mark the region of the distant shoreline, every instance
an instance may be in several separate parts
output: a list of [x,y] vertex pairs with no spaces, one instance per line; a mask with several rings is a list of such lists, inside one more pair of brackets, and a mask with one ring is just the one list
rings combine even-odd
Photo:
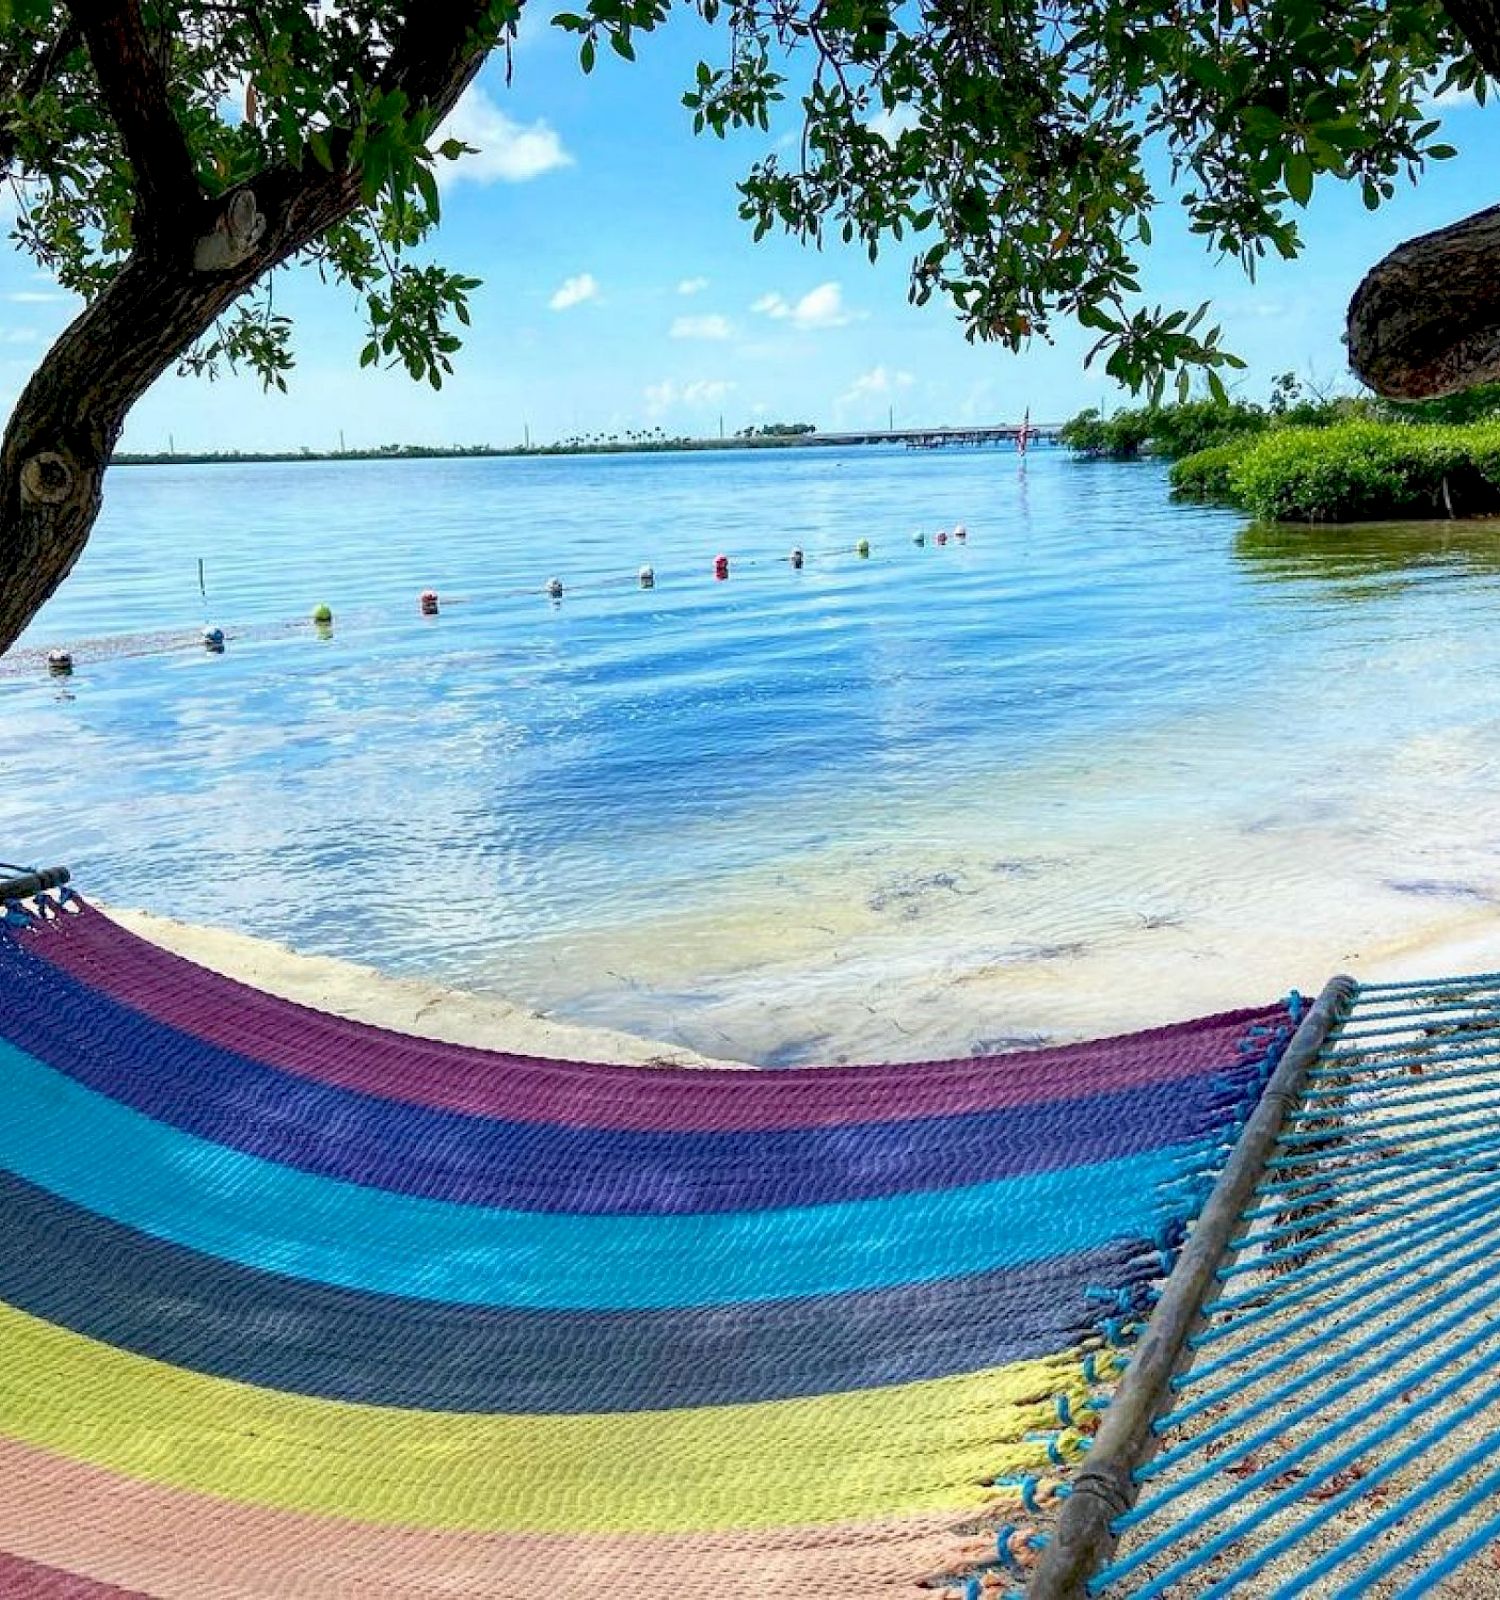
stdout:
[[[1014,447],[1005,425],[995,428],[938,427],[921,429],[820,434],[814,431],[729,437],[578,441],[506,446],[483,445],[461,446],[391,445],[340,450],[214,451],[121,452],[112,457],[111,465],[185,465],[453,459],[520,458],[636,454],[691,453],[716,450],[826,448],[903,444],[910,448],[965,448]],[[1055,425],[1032,428],[1034,442],[1047,445],[1055,441]]]
[[718,439],[512,446],[430,446],[408,445],[339,450],[236,451],[196,452],[121,452],[112,457],[111,465],[240,464],[527,457],[694,452],[703,450],[780,448],[825,442],[814,436],[793,438]]

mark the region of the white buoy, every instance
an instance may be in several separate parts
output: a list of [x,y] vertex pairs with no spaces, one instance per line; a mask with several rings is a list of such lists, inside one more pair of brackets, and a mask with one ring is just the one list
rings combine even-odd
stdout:
[[953,537],[960,541],[965,541],[967,537],[967,530],[965,524],[957,523],[953,530]]
[[561,579],[553,576],[546,585],[546,592],[552,599],[560,599],[565,591]]
[[643,565],[639,571],[640,588],[647,589],[654,587],[654,569],[649,565]]
[[918,546],[925,546],[927,536],[924,531],[919,530],[912,534],[912,542]]
[[49,652],[47,659],[48,670],[52,673],[59,676],[71,675],[74,664],[71,652],[59,649]]
[[794,547],[790,553],[788,558],[792,567],[796,569],[802,568],[804,564],[804,553],[800,547]]
[[225,636],[222,629],[215,626],[204,626],[201,637],[205,648],[211,652],[218,653],[223,651],[225,643]]

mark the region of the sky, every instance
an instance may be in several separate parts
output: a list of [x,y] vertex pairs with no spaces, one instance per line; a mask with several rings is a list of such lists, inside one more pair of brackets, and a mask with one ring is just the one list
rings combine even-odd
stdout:
[[[591,77],[578,70],[576,41],[547,25],[551,8],[536,8],[523,26],[509,86],[501,62],[489,65],[454,114],[448,130],[481,150],[446,173],[437,258],[481,280],[457,373],[438,394],[398,373],[358,369],[363,323],[354,297],[305,269],[278,278],[277,307],[297,320],[297,363],[286,394],[264,394],[252,378],[162,378],[130,416],[124,449],[319,449],[392,443],[501,445],[661,427],[669,434],[711,435],[769,421],[809,421],[821,428],[920,425],[1061,420],[1087,405],[1115,406],[1129,399],[1081,361],[1092,337],[1059,324],[1055,341],[1017,354],[967,342],[949,305],[907,303],[908,256],[898,244],[872,266],[861,251],[834,245],[819,251],[773,233],[757,244],[737,212],[736,182],[768,145],[793,138],[791,119],[767,136],[695,137],[681,98],[697,59],[717,43],[690,17],[640,41],[634,65],[604,54]],[[1306,251],[1296,263],[1267,263],[1251,285],[1235,262],[1210,256],[1163,205],[1142,283],[1148,299],[1187,306],[1211,299],[1227,345],[1250,363],[1236,392],[1263,399],[1274,375],[1290,369],[1320,385],[1350,386],[1340,338],[1347,299],[1364,272],[1394,244],[1493,202],[1497,110],[1462,102],[1436,107],[1460,152],[1372,216],[1352,188],[1324,180],[1302,220]],[[48,344],[78,309],[12,247],[0,246],[0,405],[9,406]]]

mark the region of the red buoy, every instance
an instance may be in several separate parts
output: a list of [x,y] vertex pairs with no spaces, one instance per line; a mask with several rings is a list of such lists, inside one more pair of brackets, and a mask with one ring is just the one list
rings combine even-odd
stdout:
[[419,600],[419,608],[422,615],[437,615],[439,611],[439,597],[435,591],[428,590],[421,593]]
[[729,558],[722,554],[715,558],[714,567],[714,577],[719,580],[726,580],[729,576]]

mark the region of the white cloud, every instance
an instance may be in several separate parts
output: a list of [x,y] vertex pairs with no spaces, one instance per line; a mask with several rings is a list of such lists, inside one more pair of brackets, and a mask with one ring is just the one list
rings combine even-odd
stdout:
[[678,316],[669,329],[670,337],[675,339],[721,341],[730,338],[733,330],[727,318],[718,314]]
[[49,304],[66,302],[71,296],[55,291],[17,291],[6,294],[4,298],[10,302],[20,304]]
[[543,118],[523,125],[504,113],[483,88],[476,83],[466,91],[442,127],[442,138],[450,137],[475,147],[476,154],[462,156],[456,162],[439,161],[436,170],[445,186],[467,181],[485,185],[498,181],[518,184],[574,163],[558,134]]
[[680,387],[670,379],[648,387],[643,391],[648,411],[653,416],[659,416],[668,410],[681,406],[690,407],[707,405],[720,401],[733,391],[736,385],[729,380],[694,380]]
[[901,134],[918,126],[919,118],[915,108],[908,104],[903,103],[890,110],[883,110],[868,121],[868,127],[888,143],[894,145],[898,140]]
[[751,310],[777,320],[787,320],[800,330],[828,329],[846,325],[855,319],[855,315],[846,308],[843,302],[841,286],[836,282],[827,282],[813,289],[794,303],[775,292],[764,295],[752,305]]
[[848,402],[888,398],[900,391],[908,389],[916,382],[913,374],[903,370],[890,371],[883,365],[878,365],[856,379],[842,398]]
[[850,386],[834,403],[835,417],[842,423],[848,420],[866,420],[878,413],[883,415],[899,394],[904,394],[915,386],[916,378],[911,372],[879,364],[857,377]]
[[550,308],[556,311],[562,311],[597,298],[600,288],[592,274],[582,273],[569,278],[554,292],[549,301]]
[[701,292],[709,286],[709,278],[701,276],[682,279],[677,286],[677,294],[685,296],[690,296]]

